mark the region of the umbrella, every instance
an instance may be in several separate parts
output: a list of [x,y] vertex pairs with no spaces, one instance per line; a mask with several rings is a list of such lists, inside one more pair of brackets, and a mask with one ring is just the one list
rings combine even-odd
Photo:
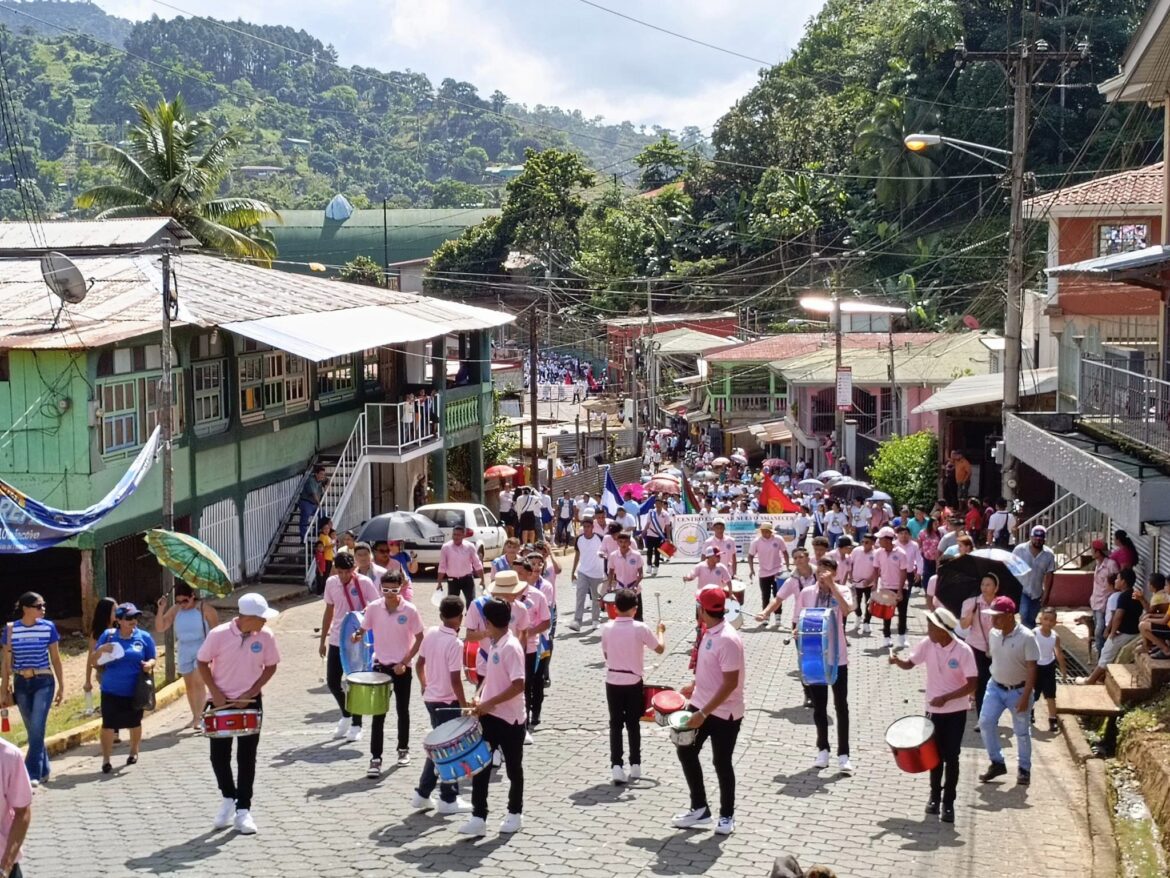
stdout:
[[868,499],[884,502],[892,502],[892,497],[887,493],[882,491],[874,490]]
[[770,458],[763,461],[762,466],[765,466],[771,469],[780,468],[787,468],[788,465],[786,461],[776,458]]
[[842,477],[841,473],[835,470],[830,469],[824,471],[817,476],[817,479],[823,482]]
[[719,478],[718,474],[710,470],[704,470],[694,474],[692,478],[696,481],[715,481]]
[[729,465],[731,461],[726,457],[721,456],[714,458],[711,462],[711,466],[716,467],[723,467]]
[[991,547],[974,550],[971,554],[976,556],[998,561],[1004,564],[1012,574],[1018,578],[1025,576],[1032,571],[1031,564],[1025,559],[1018,556],[1007,550],[1000,548]]
[[731,461],[745,466],[748,462],[746,456],[738,452],[731,455],[730,458]]
[[682,476],[682,471],[676,467],[667,467],[658,474],[663,475],[672,476],[677,478]]
[[443,533],[437,524],[425,515],[408,511],[395,511],[377,516],[369,520],[362,528],[357,541],[370,543],[400,541],[405,544],[418,545],[428,545],[433,541],[443,542]]
[[674,494],[679,494],[681,487],[680,481],[675,477],[662,473],[660,473],[649,480],[644,487],[647,491],[654,492],[664,492]]
[[824,489],[824,484],[818,480],[814,479],[806,479],[799,482],[796,486],[797,490],[806,494],[811,494],[820,491]]
[[188,534],[160,529],[151,529],[145,537],[148,548],[162,566],[171,571],[176,577],[194,588],[222,597],[231,593],[232,587],[230,576],[224,563],[215,551],[198,539]]
[[855,499],[867,499],[873,494],[873,489],[870,485],[848,478],[842,477],[831,484],[828,489],[829,495],[837,499],[843,499],[851,501]]
[[970,553],[959,556],[940,564],[936,592],[936,597],[956,615],[960,614],[963,601],[980,595],[980,581],[987,574],[994,574],[1000,582],[998,594],[1012,598],[1018,605],[1022,591],[1021,584],[1002,561]]
[[657,431],[660,436],[674,435],[674,431],[669,428],[662,428]]
[[628,494],[632,495],[635,500],[641,501],[645,499],[646,494],[644,486],[640,483],[627,483],[619,487],[619,494],[623,499]]
[[498,464],[487,468],[484,472],[485,478],[498,478],[505,479],[514,477],[518,471],[514,468],[505,464]]

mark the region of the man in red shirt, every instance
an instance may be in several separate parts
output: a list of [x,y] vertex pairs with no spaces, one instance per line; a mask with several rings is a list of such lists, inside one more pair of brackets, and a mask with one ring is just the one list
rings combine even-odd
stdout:
[[967,501],[968,507],[964,521],[964,526],[966,531],[977,544],[981,541],[985,528],[983,511],[980,502],[977,498],[971,498]]

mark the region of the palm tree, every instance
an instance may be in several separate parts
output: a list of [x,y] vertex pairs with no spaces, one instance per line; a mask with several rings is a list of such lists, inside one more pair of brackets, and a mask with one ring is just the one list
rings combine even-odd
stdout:
[[908,133],[932,130],[937,122],[924,112],[908,113],[905,98],[886,95],[878,101],[871,115],[862,125],[855,139],[855,147],[860,171],[874,179],[874,193],[878,203],[885,207],[904,209],[926,196],[935,186],[933,161],[928,157],[907,149],[903,140]]
[[97,219],[136,217],[156,215],[173,217],[204,245],[227,255],[252,259],[269,267],[277,251],[271,234],[261,226],[264,220],[281,218],[264,200],[236,197],[218,197],[221,185],[230,172],[229,158],[240,143],[232,132],[216,132],[210,120],[200,116],[189,118],[181,96],[171,101],[162,100],[153,109],[143,102],[133,105],[141,122],[130,132],[127,148],[102,144],[98,153],[109,163],[118,182],[94,187],[76,197],[79,208],[99,208]]

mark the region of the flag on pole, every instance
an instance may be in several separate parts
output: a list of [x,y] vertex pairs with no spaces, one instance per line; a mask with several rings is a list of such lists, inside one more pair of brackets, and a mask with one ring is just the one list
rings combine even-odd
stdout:
[[796,504],[784,494],[778,486],[769,478],[765,477],[758,501],[760,511],[771,514],[794,513],[798,511]]
[[684,471],[681,479],[682,497],[682,502],[684,507],[683,514],[697,514],[701,508]]
[[613,479],[611,470],[608,466],[605,472],[604,485],[601,497],[600,505],[606,510],[607,515],[611,517],[616,516],[618,508],[621,504],[620,496],[616,484]]

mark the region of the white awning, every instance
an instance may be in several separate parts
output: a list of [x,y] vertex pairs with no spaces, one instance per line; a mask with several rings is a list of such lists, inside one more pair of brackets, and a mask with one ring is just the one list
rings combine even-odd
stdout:
[[513,315],[438,299],[429,299],[424,303],[382,304],[330,311],[286,315],[222,324],[223,329],[315,362],[386,345],[423,341],[458,332],[493,328],[512,322]]
[[[1003,373],[993,373],[986,375],[966,376],[955,380],[932,395],[911,411],[913,415],[980,404],[1003,401]],[[1020,376],[1020,396],[1025,397],[1055,392],[1058,386],[1057,368],[1035,370],[1023,370]]]

